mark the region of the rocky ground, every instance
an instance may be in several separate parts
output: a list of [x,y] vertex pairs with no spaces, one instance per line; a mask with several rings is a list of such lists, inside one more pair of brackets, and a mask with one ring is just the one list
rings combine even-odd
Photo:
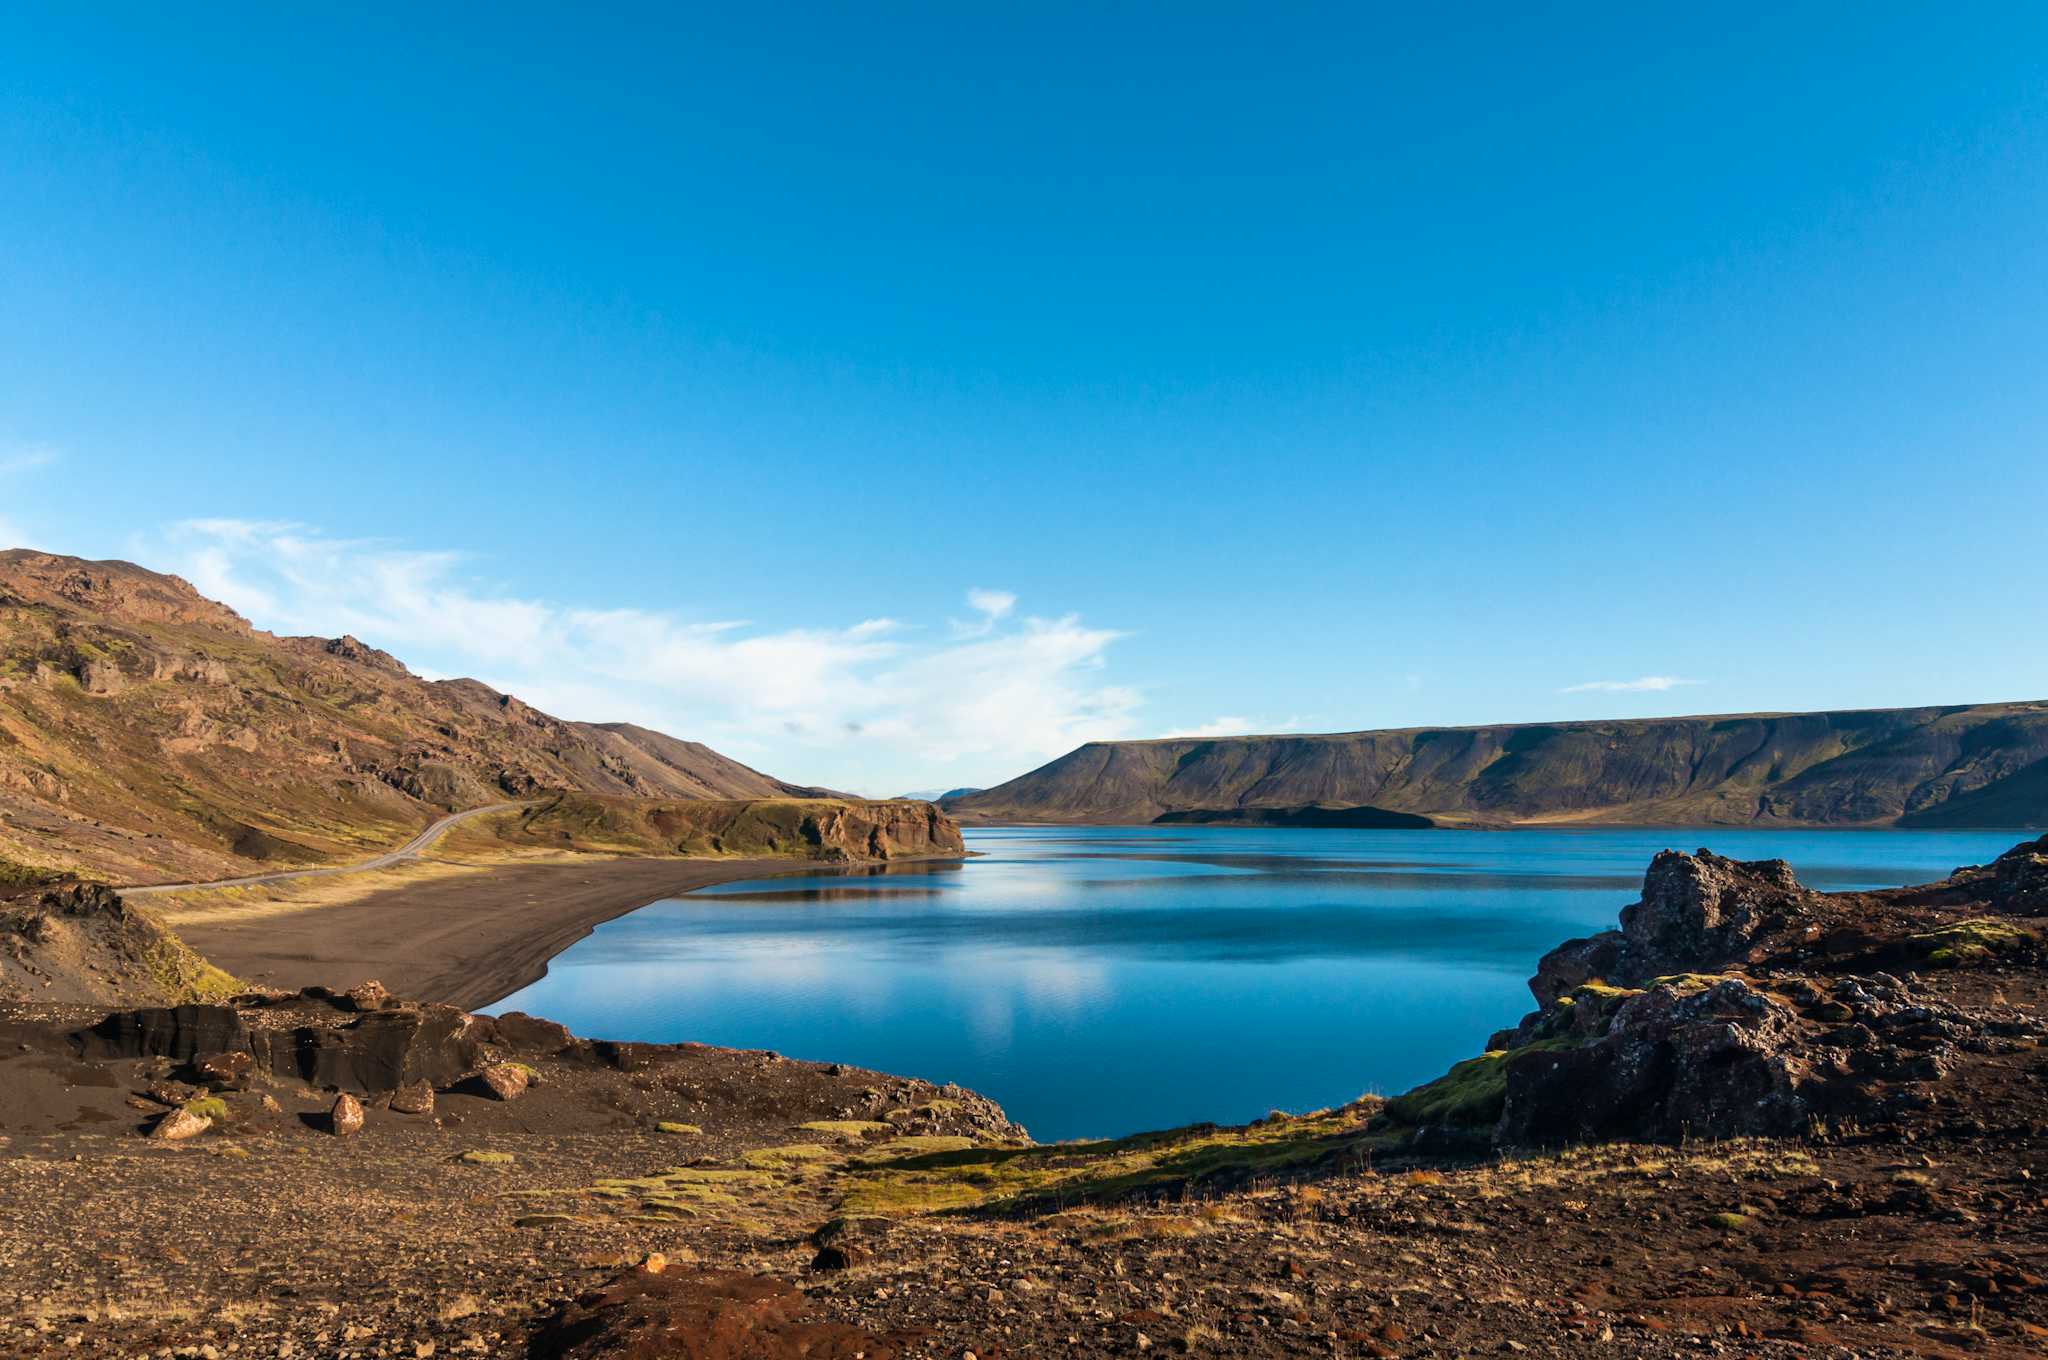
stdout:
[[1531,984],[1540,1008],[1469,1063],[1408,1096],[1231,1129],[1200,1127],[1101,1143],[1037,1146],[972,1093],[761,1053],[584,1042],[541,1020],[477,1018],[359,990],[249,996],[232,1005],[167,1008],[8,1007],[0,1040],[0,1356],[1011,1357],[1030,1354],[1791,1356],[2026,1355],[2048,1351],[2048,1067],[2043,1038],[2048,839],[1937,886],[1864,896],[1808,893],[1780,867],[1682,855],[1660,859],[1618,931],[1556,950]]

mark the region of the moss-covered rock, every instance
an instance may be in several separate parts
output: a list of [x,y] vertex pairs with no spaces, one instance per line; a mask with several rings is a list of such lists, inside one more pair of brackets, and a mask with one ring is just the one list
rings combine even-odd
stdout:
[[1910,936],[1909,944],[1923,955],[1927,964],[1936,967],[1951,967],[1983,962],[2030,947],[2038,942],[2032,932],[2006,921],[1990,918],[1971,918]]

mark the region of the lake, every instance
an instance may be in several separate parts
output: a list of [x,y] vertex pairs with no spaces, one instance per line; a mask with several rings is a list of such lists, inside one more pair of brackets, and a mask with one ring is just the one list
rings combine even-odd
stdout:
[[1937,880],[1958,865],[1985,862],[2024,838],[2020,832],[1668,830],[1374,831],[1222,828],[1005,827],[968,830],[974,860],[795,874],[717,886],[651,905],[606,924],[552,962],[547,977],[490,1008],[543,1014],[586,1036],[757,1048],[962,1084],[993,1097],[1041,1140],[1124,1133],[1200,1121],[1243,1122],[1276,1108],[1299,1111],[1339,1104],[1366,1092],[1396,1093],[1438,1074],[1533,1007],[1525,982],[1542,954],[1567,938],[1615,925],[1656,850],[1705,846],[1737,858],[1785,857],[1814,888],[1871,888]]

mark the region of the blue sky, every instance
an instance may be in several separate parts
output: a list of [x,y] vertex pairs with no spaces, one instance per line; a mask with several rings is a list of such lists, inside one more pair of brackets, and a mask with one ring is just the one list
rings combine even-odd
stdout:
[[516,6],[439,11],[16,7],[0,17],[0,540],[176,569],[279,630],[359,633],[434,674],[473,673],[572,717],[631,717],[716,744],[781,775],[872,792],[1001,780],[1090,737],[1967,701],[2048,696],[2043,510],[2048,479],[2048,8],[1928,7],[1365,7],[668,7],[587,16]]

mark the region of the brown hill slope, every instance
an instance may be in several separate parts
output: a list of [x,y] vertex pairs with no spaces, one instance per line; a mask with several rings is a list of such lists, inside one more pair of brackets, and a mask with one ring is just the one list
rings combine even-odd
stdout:
[[1091,743],[1004,785],[944,803],[961,820],[1141,823],[1173,811],[1366,804],[1456,822],[1829,826],[1905,824],[2037,827],[2048,822],[2048,703],[2011,703],[1911,709],[1722,716],[1302,735]]
[[471,679],[432,682],[413,676],[396,658],[351,638],[281,637],[257,630],[180,579],[134,566],[15,550],[0,552],[0,861],[85,870],[126,882],[226,876],[261,866],[346,858],[391,845],[438,813],[549,789],[665,799],[802,797],[823,792],[779,781],[701,746],[628,725],[567,723]]

